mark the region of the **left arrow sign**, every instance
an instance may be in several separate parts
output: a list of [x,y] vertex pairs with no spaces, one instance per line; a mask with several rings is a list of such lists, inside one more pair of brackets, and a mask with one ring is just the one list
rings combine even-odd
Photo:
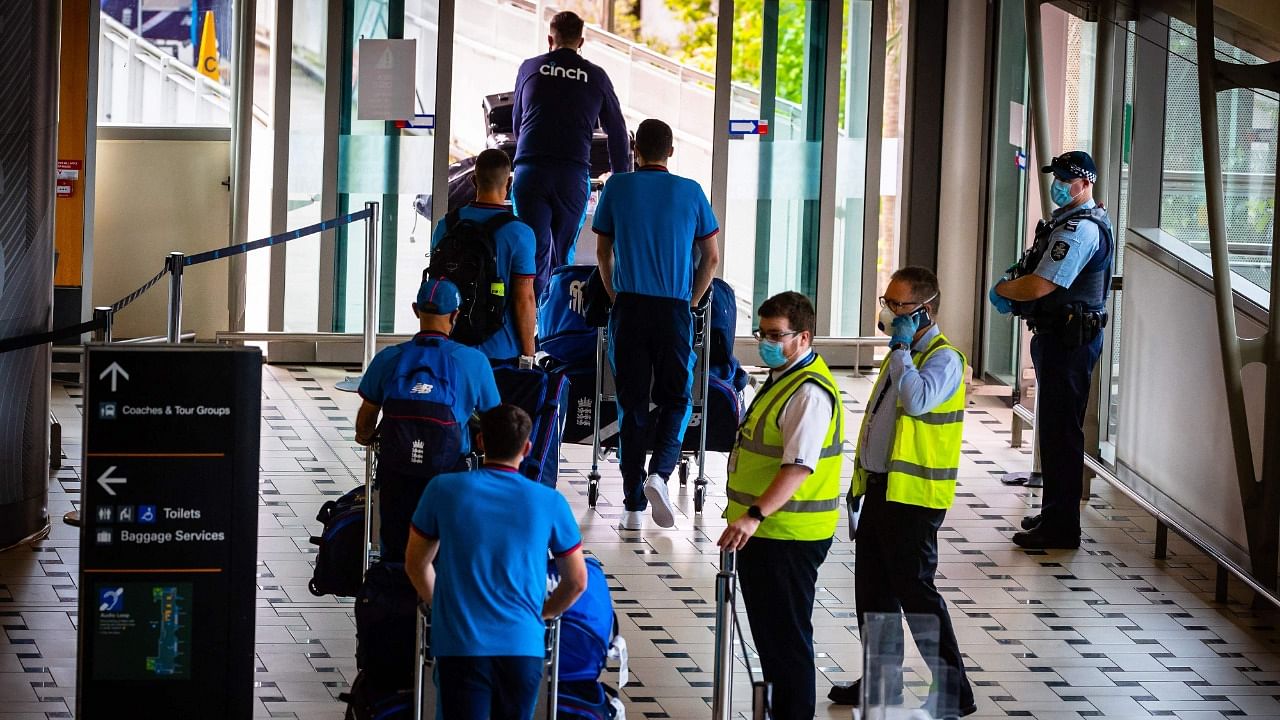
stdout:
[[114,392],[117,390],[117,383],[119,378],[126,380],[130,379],[129,375],[117,362],[113,362],[99,375],[99,379],[103,379],[110,375],[111,385],[111,391]]
[[123,484],[127,482],[127,478],[119,477],[111,477],[112,473],[117,470],[117,466],[111,466],[97,479],[97,483],[111,496],[117,496],[115,489],[111,486],[118,484]]

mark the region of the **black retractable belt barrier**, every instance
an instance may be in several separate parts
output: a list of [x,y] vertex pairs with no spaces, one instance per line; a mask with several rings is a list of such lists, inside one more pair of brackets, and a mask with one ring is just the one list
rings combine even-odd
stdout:
[[[371,217],[373,211],[367,208],[363,210],[294,230],[243,244],[221,248],[185,257],[182,265],[187,266],[230,257],[265,247],[283,243]],[[96,318],[86,322],[49,331],[10,338],[0,339],[0,354],[36,346],[78,336],[105,327],[106,319]],[[112,312],[117,313],[156,285],[170,270],[166,267],[137,289],[110,305]]]

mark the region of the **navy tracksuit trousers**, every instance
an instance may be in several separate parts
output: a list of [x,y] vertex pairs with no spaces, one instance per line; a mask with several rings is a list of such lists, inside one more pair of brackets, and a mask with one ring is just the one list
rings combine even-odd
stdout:
[[512,193],[515,214],[533,230],[536,242],[535,255],[535,297],[540,297],[553,269],[572,263],[577,238],[582,226],[590,193],[589,168],[579,164],[525,160],[515,166]]
[[[640,511],[648,508],[642,485],[649,473],[668,479],[679,459],[685,430],[691,414],[692,371],[694,359],[692,347],[693,328],[690,304],[685,300],[626,293],[619,293],[611,311],[609,322],[610,361],[614,369],[619,420],[618,454],[624,483],[625,510]],[[647,452],[652,452],[646,472],[645,457]]]

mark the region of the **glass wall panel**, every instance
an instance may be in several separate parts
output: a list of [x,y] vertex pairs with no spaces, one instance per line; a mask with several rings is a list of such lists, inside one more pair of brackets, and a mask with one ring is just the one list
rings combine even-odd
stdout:
[[832,329],[834,335],[854,337],[860,335],[860,320],[862,316],[864,218],[865,214],[868,104],[872,0],[845,0],[843,13],[842,54],[835,196],[835,253],[834,300]]
[[170,7],[152,7],[138,0],[101,0],[99,55],[98,121],[101,126],[127,124],[157,126],[185,125],[224,126],[231,125],[232,87],[232,0],[193,0],[182,5],[190,11],[175,11]]
[[[395,121],[359,120],[359,110],[359,43],[360,39],[411,38],[416,40],[415,113],[434,114],[438,4],[437,0],[357,0],[347,5],[349,34],[344,39],[344,69],[349,80],[343,83],[344,94],[339,139],[338,201],[340,214],[361,210],[366,202],[380,203],[379,332],[413,332],[418,325],[411,308],[425,265],[426,231],[418,229],[414,206],[417,196],[432,191],[434,136],[430,131],[399,127]],[[363,329],[364,297],[365,243],[362,223],[342,227],[337,234],[334,330],[357,333]]]
[[[325,118],[324,114],[327,41],[327,13],[325,0],[295,0],[293,20],[293,40],[289,82],[290,94],[287,211],[286,227],[293,228],[307,226],[321,221],[321,196],[323,188],[322,162],[324,147]],[[312,240],[300,240],[287,245],[285,283],[284,331],[291,332],[329,331],[331,327],[317,328],[319,299],[316,279],[320,274],[320,242],[318,237]]]
[[[1113,291],[1111,301],[1108,345],[1104,347],[1103,360],[1099,369],[1099,382],[1102,394],[1099,409],[1099,437],[1101,456],[1109,462],[1114,462],[1114,448],[1119,428],[1119,368],[1121,360],[1121,291]],[[1136,46],[1136,22],[1128,22],[1124,28],[1126,53],[1125,58],[1124,97],[1120,146],[1120,174],[1116,181],[1118,185],[1118,205],[1112,219],[1116,239],[1115,275],[1122,277],[1125,242],[1129,216],[1131,125],[1133,115],[1134,65]],[[1113,152],[1118,148],[1113,141]]]
[[[998,4],[995,68],[988,176],[987,242],[985,287],[1001,276],[1018,259],[1025,242],[1027,187],[1030,162],[1029,123],[1027,96],[1027,55],[1023,3],[1006,1]],[[983,338],[982,369],[989,378],[1011,386],[1016,384],[1021,323],[1015,317],[987,311]]]
[[752,323],[752,309],[771,295],[788,289],[816,297],[819,230],[818,207],[821,162],[827,11],[826,2],[791,0],[764,2],[735,2],[731,115],[734,119],[757,119],[768,123],[767,134],[747,135],[729,143],[724,273],[739,298],[739,330]]
[[[1225,219],[1231,267],[1238,274],[1264,290],[1270,290],[1271,247],[1275,209],[1275,178],[1279,105],[1276,93],[1242,89],[1218,93],[1218,115],[1225,202]],[[1195,28],[1172,18],[1170,22],[1162,188],[1160,227],[1205,254],[1209,252],[1196,60]],[[1218,58],[1249,64],[1259,64],[1265,60],[1219,40],[1215,41]]]
[[[876,275],[877,296],[887,286],[891,275],[900,265],[900,222],[902,210],[900,204],[903,157],[903,136],[907,78],[905,71],[907,36],[906,18],[907,4],[906,0],[879,0],[887,4],[886,49],[884,80],[884,100],[882,122],[882,150],[879,195],[879,228]],[[878,308],[866,309],[873,314]]]

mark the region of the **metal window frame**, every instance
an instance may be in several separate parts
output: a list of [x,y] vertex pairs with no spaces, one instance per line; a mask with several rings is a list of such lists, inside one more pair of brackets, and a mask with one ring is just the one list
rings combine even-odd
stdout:
[[[294,0],[275,0],[275,25],[272,36],[271,63],[273,158],[272,171],[272,190],[270,210],[270,233],[275,235],[286,231],[290,149],[292,53],[293,36]],[[287,275],[287,244],[281,243],[270,247],[270,274],[268,302],[268,331],[282,331],[284,324]]]

